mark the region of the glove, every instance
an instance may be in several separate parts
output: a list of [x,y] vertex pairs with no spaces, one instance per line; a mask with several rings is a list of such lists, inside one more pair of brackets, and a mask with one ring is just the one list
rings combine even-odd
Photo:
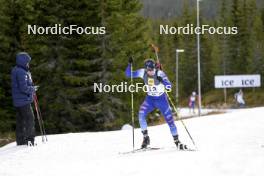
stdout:
[[158,61],[156,64],[156,68],[160,70],[162,70],[162,66]]
[[133,63],[133,57],[131,55],[128,60],[128,61],[130,64]]
[[37,89],[38,91],[39,86],[33,86],[36,93]]
[[162,77],[158,76],[157,75],[157,80],[161,82],[163,82],[163,81]]

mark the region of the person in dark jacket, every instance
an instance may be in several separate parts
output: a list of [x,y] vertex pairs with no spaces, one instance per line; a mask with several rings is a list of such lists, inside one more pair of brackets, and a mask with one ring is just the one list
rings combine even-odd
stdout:
[[17,113],[16,118],[16,139],[17,145],[34,145],[35,132],[35,128],[34,115],[31,105],[33,101],[33,95],[34,97],[36,87],[33,84],[33,83],[29,69],[29,64],[31,60],[31,59],[28,53],[24,52],[21,52],[17,54],[16,59],[16,65],[12,70],[11,76],[12,84],[12,92],[13,104],[15,108]]

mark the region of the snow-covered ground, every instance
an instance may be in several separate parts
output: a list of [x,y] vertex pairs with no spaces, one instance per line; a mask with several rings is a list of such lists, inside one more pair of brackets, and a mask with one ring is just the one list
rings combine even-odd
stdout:
[[[49,141],[45,144],[41,144],[41,138],[37,137],[38,147],[15,146],[15,143],[0,148],[0,176],[85,176],[89,175],[94,176],[145,176],[149,175],[202,176],[259,176],[264,175],[264,108],[253,108],[233,111],[228,113],[208,116],[204,116],[200,118],[189,119],[184,121],[195,141],[199,150],[194,152],[182,151],[177,151],[175,147],[166,124],[148,128],[151,141],[151,145],[157,147],[163,147],[159,150],[128,154],[120,154],[120,152],[124,152],[132,150],[132,134],[130,130],[125,130],[106,132],[65,134],[48,136]],[[192,147],[192,144],[182,125],[178,121],[177,124],[181,141]],[[135,130],[135,140],[136,148],[140,147],[142,136],[139,129]]]
[[[181,107],[183,108],[179,108],[178,110],[180,117],[191,117],[198,116],[198,110],[199,109],[195,108],[194,114],[193,111],[186,107]],[[234,111],[234,109],[208,109],[205,108],[201,109],[201,115],[206,115],[210,113],[223,113],[227,112]]]

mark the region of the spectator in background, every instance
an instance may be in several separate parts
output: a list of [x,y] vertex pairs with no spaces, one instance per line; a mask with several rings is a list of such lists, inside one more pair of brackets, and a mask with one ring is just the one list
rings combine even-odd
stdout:
[[33,85],[33,82],[31,78],[31,74],[29,70],[29,63],[31,59],[29,55],[25,52],[21,52],[17,54],[16,59],[16,65],[12,70],[11,78],[12,80],[12,92],[13,104],[15,108],[17,113],[16,120],[16,139],[17,145],[30,145],[30,146],[34,145],[35,131],[34,124],[34,114],[32,109],[31,104],[33,101],[33,97],[37,88],[37,87]]
[[189,110],[190,114],[192,109],[192,113],[195,114],[195,106],[196,96],[196,92],[192,92],[191,96],[189,98]]
[[234,96],[235,99],[239,108],[241,108],[245,107],[245,102],[243,98],[243,92],[241,88],[239,91],[240,92],[235,93]]

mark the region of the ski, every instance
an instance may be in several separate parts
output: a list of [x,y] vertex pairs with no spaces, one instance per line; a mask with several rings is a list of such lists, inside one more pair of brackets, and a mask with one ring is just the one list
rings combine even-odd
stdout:
[[[143,152],[157,150],[165,149],[167,148],[153,147],[148,147],[146,148],[141,148],[135,149],[131,151],[123,152],[119,152],[119,154],[129,154]],[[176,148],[172,148],[176,150],[174,151],[185,152],[193,152],[198,150],[195,149],[190,149],[180,150]]]
[[180,151],[187,151],[185,152],[192,151],[198,151],[194,149],[186,149],[184,150],[177,150]]
[[157,150],[162,149],[158,147],[148,147],[146,148],[141,148],[135,149],[131,151],[123,152],[118,153],[121,154],[129,154],[132,153],[130,154],[134,153],[143,152]]

